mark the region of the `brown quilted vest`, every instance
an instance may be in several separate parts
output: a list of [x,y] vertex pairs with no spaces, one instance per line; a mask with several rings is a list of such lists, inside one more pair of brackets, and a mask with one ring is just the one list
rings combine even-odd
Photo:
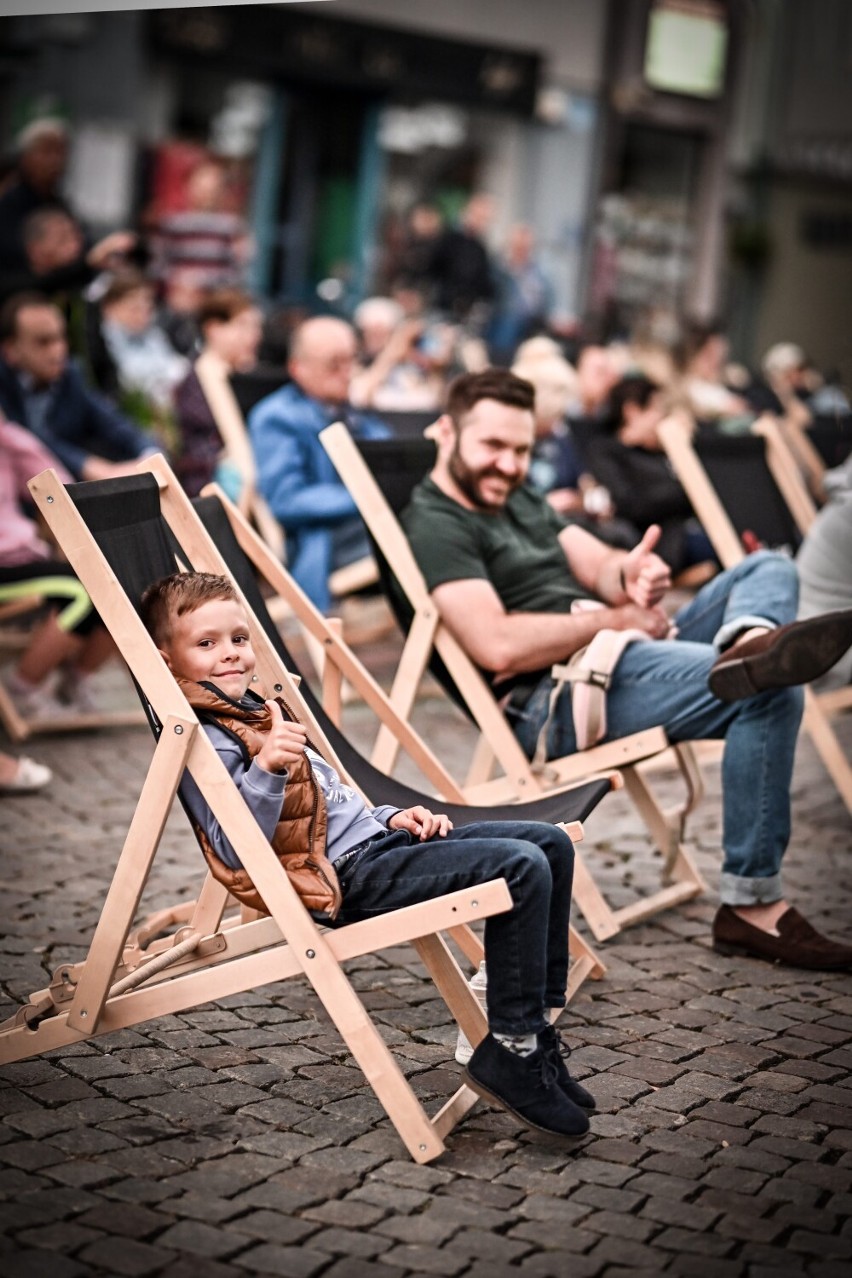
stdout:
[[[282,812],[270,843],[306,909],[332,920],[339,913],[342,897],[336,874],[326,855],[327,815],[325,798],[305,755],[288,773]],[[247,764],[262,748],[270,726],[270,710],[258,699],[256,708],[248,709],[216,692],[210,687],[179,678],[178,683],[201,720],[221,726],[240,742]],[[199,842],[212,874],[242,903],[265,913],[269,912],[247,872],[230,868],[217,856],[203,830],[193,822]],[[281,698],[276,698],[286,719],[295,721],[296,717]]]

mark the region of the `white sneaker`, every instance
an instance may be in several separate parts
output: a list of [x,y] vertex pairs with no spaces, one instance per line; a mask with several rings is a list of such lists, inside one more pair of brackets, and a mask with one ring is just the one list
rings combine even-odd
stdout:
[[0,782],[0,793],[23,793],[32,792],[41,789],[50,783],[53,778],[52,770],[45,765],[39,763],[28,757],[24,756],[18,760],[17,771],[9,781]]

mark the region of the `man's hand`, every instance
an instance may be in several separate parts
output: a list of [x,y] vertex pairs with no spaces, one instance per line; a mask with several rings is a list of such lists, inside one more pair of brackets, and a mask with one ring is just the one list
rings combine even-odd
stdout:
[[397,814],[388,821],[388,828],[396,830],[406,830],[424,841],[436,834],[444,838],[453,827],[453,823],[446,814],[435,814],[422,806],[418,805]]
[[135,247],[138,238],[135,233],[127,231],[118,231],[109,234],[95,244],[89,251],[86,259],[88,264],[95,270],[100,270],[107,266],[113,257],[124,257]]
[[266,704],[271,714],[271,726],[266,741],[255,757],[255,762],[266,771],[272,773],[279,773],[295,765],[304,753],[306,742],[306,730],[301,724],[284,719],[280,705],[275,701],[267,699]]
[[659,525],[651,525],[646,531],[640,543],[629,552],[622,563],[622,568],[625,592],[629,600],[645,609],[651,609],[660,603],[671,584],[671,574],[669,566],[653,551],[663,533]]
[[640,629],[653,639],[674,638],[677,631],[671,626],[670,619],[662,608],[658,605],[646,608],[636,604],[629,603],[621,606],[615,610],[618,616],[620,624],[615,628],[622,629]]

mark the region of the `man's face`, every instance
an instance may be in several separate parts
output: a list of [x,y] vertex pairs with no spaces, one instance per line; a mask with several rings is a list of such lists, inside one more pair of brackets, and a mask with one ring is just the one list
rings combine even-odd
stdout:
[[502,510],[511,494],[523,483],[528,471],[534,432],[533,415],[529,411],[483,398],[466,414],[457,429],[447,417],[447,468],[449,475],[470,506],[478,510],[496,512]]
[[210,600],[194,610],[172,619],[171,634],[160,650],[173,673],[195,682],[210,681],[233,700],[240,700],[250,685],[256,661],[251,643],[246,615],[241,605],[234,600]]
[[58,379],[64,371],[67,363],[68,350],[64,320],[58,309],[50,305],[24,306],[18,313],[15,335],[5,343],[4,353],[9,364],[32,377],[40,385],[49,385]]
[[355,364],[356,346],[355,335],[343,325],[314,336],[291,362],[291,370],[295,379],[308,396],[324,403],[335,404],[345,403],[348,398],[350,382]]

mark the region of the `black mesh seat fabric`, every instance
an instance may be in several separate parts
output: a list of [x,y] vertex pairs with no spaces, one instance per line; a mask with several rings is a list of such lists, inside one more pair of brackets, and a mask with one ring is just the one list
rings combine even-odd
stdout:
[[796,552],[801,542],[801,534],[768,466],[766,458],[766,443],[762,436],[749,434],[727,435],[715,429],[702,429],[696,435],[694,442],[695,450],[738,535],[752,532],[766,547]]
[[[440,802],[441,810],[446,812],[457,826],[480,820],[535,820],[553,823],[560,821],[584,820],[611,788],[609,779],[593,779],[562,794],[549,795],[529,803],[480,807]],[[225,511],[217,497],[197,498],[193,505],[261,625],[287,668],[294,674],[300,674],[297,664],[271,618],[251,564],[236,539]],[[375,805],[390,804],[403,808],[436,802],[433,798],[379,771],[361,754],[328,716],[303,676],[299,691],[325,733],[347,772]]]

